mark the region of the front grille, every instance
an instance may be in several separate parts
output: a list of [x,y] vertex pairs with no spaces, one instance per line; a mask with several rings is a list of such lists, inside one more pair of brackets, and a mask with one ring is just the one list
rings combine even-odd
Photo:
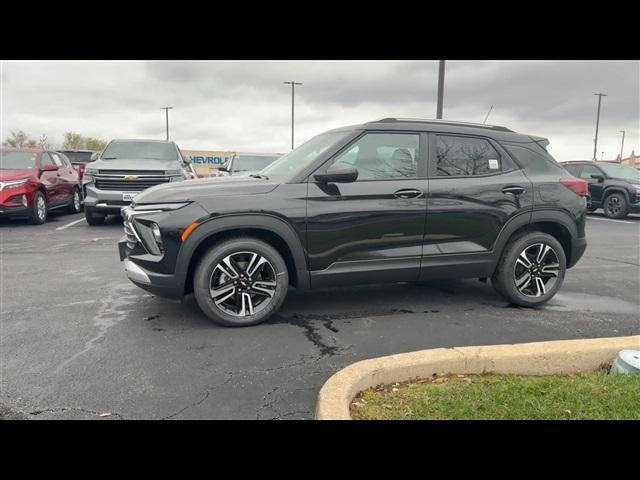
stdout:
[[104,190],[131,191],[141,191],[156,185],[170,182],[172,178],[168,177],[140,178],[133,180],[127,180],[123,178],[103,177],[95,177],[95,185],[97,189]]
[[125,170],[98,170],[99,174],[112,175],[139,175],[143,176],[156,175],[164,175],[165,171],[155,171],[147,170],[143,171]]

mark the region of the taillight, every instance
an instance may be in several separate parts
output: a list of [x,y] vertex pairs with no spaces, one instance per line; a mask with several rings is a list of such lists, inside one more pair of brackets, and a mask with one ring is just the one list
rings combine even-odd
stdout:
[[86,165],[81,163],[79,166],[79,179],[82,180],[85,171]]
[[578,195],[583,197],[587,196],[588,192],[588,183],[587,181],[575,178],[560,178],[560,181],[563,185],[571,190]]

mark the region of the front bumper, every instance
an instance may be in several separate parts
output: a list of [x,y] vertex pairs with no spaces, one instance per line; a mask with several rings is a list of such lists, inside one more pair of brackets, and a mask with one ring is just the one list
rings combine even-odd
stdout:
[[30,207],[24,207],[23,205],[13,206],[9,207],[4,205],[0,205],[0,217],[24,217],[29,216],[31,210]]
[[126,206],[130,205],[131,201],[123,201],[122,198],[123,191],[101,190],[97,189],[93,183],[86,183],[83,187],[84,204],[85,209],[97,211],[97,213],[114,214],[119,214],[121,209]]
[[161,274],[147,270],[135,262],[135,258],[129,258],[129,250],[127,246],[127,236],[121,238],[118,244],[120,260],[123,261],[124,269],[127,276],[135,285],[153,294],[158,296],[176,299],[181,299],[184,295],[182,286],[173,274]]

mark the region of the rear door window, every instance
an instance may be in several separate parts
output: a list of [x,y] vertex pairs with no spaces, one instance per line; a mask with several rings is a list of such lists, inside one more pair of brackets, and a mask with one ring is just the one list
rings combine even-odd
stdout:
[[487,139],[477,137],[437,135],[436,148],[436,163],[435,176],[479,176],[499,173],[510,168],[503,168],[503,160],[500,154]]

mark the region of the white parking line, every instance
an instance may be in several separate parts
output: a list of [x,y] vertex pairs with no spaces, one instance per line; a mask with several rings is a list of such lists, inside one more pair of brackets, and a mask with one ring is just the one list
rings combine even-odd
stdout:
[[636,222],[627,221],[621,220],[611,219],[598,217],[589,216],[588,219],[606,221],[618,223],[635,224],[639,224]]
[[81,218],[81,219],[71,222],[63,226],[55,228],[57,229],[55,230],[63,230],[74,225],[83,221],[85,221],[85,218]]

